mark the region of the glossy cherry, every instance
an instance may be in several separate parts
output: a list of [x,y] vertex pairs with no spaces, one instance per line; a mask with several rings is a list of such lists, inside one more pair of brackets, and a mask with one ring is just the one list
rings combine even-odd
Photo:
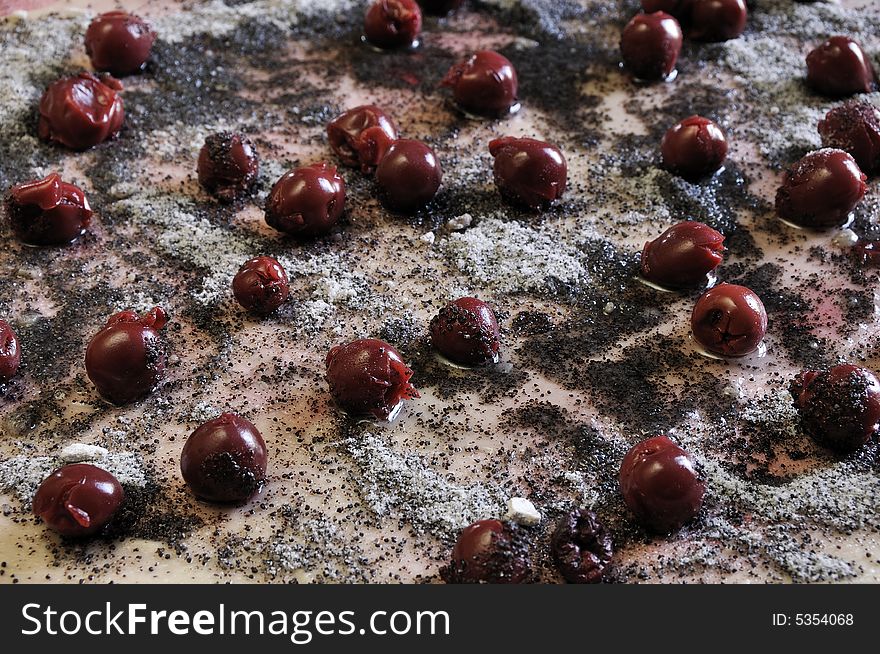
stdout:
[[403,213],[413,213],[434,198],[442,182],[442,169],[434,151],[427,145],[419,141],[407,139],[401,139],[394,142],[383,157],[376,171],[376,180],[380,190],[380,198],[385,206],[391,210]]
[[698,300],[692,312],[691,321],[692,331],[695,338],[706,350],[717,355],[735,357],[748,355],[758,349],[766,333],[768,320],[765,308],[759,297],[748,288],[734,284],[722,283],[704,293]]
[[265,217],[267,224],[280,231],[301,238],[315,237],[328,233],[341,217],[344,211],[346,195],[345,182],[337,172],[336,167],[322,162],[294,170],[285,174],[275,183],[268,196],[265,207]]
[[203,499],[215,502],[245,502],[260,491],[265,482],[268,461],[266,444],[257,428],[249,421],[233,413],[224,413],[218,417],[208,421],[196,429],[188,438],[182,451],[180,464],[183,478],[194,494]]
[[721,42],[739,37],[745,29],[748,16],[748,12],[745,0],[690,0],[687,8],[685,21],[688,26],[687,34],[689,38],[700,41],[711,42]]
[[357,416],[370,415],[380,420],[388,420],[404,400],[421,397],[410,381],[413,371],[407,367],[398,351],[386,342],[376,339],[360,339],[344,345],[332,347],[326,358],[326,376],[332,396],[338,405],[348,413]]
[[722,262],[724,249],[724,235],[702,223],[694,221],[685,221],[672,226],[654,240],[646,243],[641,254],[641,273],[644,278],[661,286],[672,288],[694,287],[706,284],[708,275]]
[[548,143],[530,138],[503,137],[490,142],[489,146],[490,152],[494,159],[493,171],[495,184],[501,194],[508,202],[536,211],[547,210],[552,203],[562,197],[567,183],[567,163],[560,149]]
[[842,97],[860,93],[868,93],[877,89],[877,77],[871,61],[858,43],[845,36],[836,36],[830,38],[810,52],[806,59],[808,84],[818,93],[831,97]]
[[859,168],[852,156],[841,150],[826,148],[807,154],[784,173],[782,183],[777,192],[775,203],[777,214],[782,218],[802,226],[821,229],[845,224],[849,219],[849,215],[865,194],[867,177]]
[[40,139],[57,142],[73,150],[85,150],[116,136],[123,124],[124,112],[122,99],[118,92],[122,90],[122,84],[114,78],[107,75],[99,77],[91,73],[81,73],[76,76],[61,79],[51,84],[44,93],[40,101],[38,132]]
[[376,0],[369,8],[365,16],[364,35],[368,42],[381,49],[390,49],[414,46],[418,41],[422,25],[422,15],[420,7],[415,0]]
[[445,16],[454,11],[460,8],[464,1],[465,0],[418,0],[419,4],[422,8],[424,12],[430,14],[438,16]]
[[819,444],[838,451],[847,452],[856,450],[865,444],[877,431],[880,420],[880,383],[874,373],[866,369],[847,364],[835,366],[829,370],[803,372],[792,382],[790,390],[802,420],[803,429]]
[[153,391],[164,377],[166,363],[165,344],[159,332],[167,323],[167,315],[163,309],[156,307],[140,318],[134,311],[125,311],[115,314],[108,319],[106,326],[93,337],[87,348],[85,362],[87,374],[102,397],[115,404],[122,405],[137,400]]
[[659,533],[667,533],[677,530],[696,516],[701,508],[705,491],[705,484],[700,480],[690,455],[666,436],[655,436],[639,443],[626,454],[622,462],[619,479],[621,493],[626,504],[641,525]]
[[88,201],[81,189],[71,184],[63,182],[57,173],[53,173],[44,179],[15,186],[10,191],[6,199],[6,209],[12,231],[21,242],[35,246],[65,245],[71,243],[84,234],[91,221],[93,215]]
[[440,84],[452,89],[454,101],[463,111],[484,116],[495,117],[507,115],[518,106],[518,81],[516,71],[512,63],[504,56],[494,51],[487,50],[477,52],[466,59],[453,65]]
[[695,115],[684,119],[669,129],[662,139],[661,150],[664,167],[671,172],[689,181],[695,181],[713,174],[720,168],[726,157],[728,150],[728,144],[725,134],[717,124],[708,119]]
[[529,582],[532,577],[532,565],[529,554],[528,544],[521,529],[513,523],[496,520],[481,520],[467,527],[461,532],[452,552],[452,562],[440,572],[446,583],[465,584],[489,583],[494,584],[516,584]]
[[398,137],[398,130],[393,120],[384,110],[373,105],[362,105],[346,111],[328,124],[327,133],[331,148],[346,166],[360,167],[363,173],[372,173],[387,151]]
[[0,383],[8,381],[17,373],[21,360],[21,351],[19,341],[17,335],[7,321],[0,319]]
[[880,174],[880,110],[871,102],[851,100],[830,110],[817,126],[824,147],[844,150],[852,156],[861,170],[868,175]]
[[257,315],[268,315],[280,307],[287,300],[289,293],[289,281],[286,272],[282,266],[276,259],[266,256],[262,256],[247,261],[241,267],[235,276],[232,283],[233,294],[240,305],[248,311]]
[[565,514],[551,536],[551,549],[556,566],[568,583],[601,583],[604,572],[613,558],[613,549],[611,537],[595,513],[584,508]]
[[252,187],[257,179],[259,171],[259,159],[255,145],[249,138],[241,134],[228,132],[220,132],[207,137],[198,157],[197,172],[199,182],[206,191],[224,202],[231,202],[245,195]]
[[683,37],[680,25],[674,17],[661,11],[648,14],[638,14],[627,24],[622,33],[620,45],[624,65],[635,78],[648,81],[668,79],[674,70],[682,45]]
[[139,17],[122,11],[112,11],[98,15],[90,24],[85,34],[85,46],[86,52],[96,70],[108,72],[116,76],[123,76],[137,72],[143,69],[150,55],[151,49],[157,35],[145,21]]
[[33,512],[50,528],[64,536],[79,537],[95,534],[110,522],[124,500],[124,492],[118,480],[110,473],[93,465],[79,463],[64,466],[51,473],[39,486],[32,503]]
[[471,297],[462,297],[448,304],[432,320],[429,328],[432,345],[442,355],[455,363],[463,365],[480,365],[497,361],[500,349],[500,329],[496,318],[490,306],[481,300]]

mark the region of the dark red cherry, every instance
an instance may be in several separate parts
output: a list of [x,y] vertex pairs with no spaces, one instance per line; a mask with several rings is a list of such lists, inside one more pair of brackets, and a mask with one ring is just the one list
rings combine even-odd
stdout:
[[71,243],[84,234],[91,221],[92,213],[89,203],[82,191],[74,185],[63,182],[57,173],[53,173],[44,179],[19,185],[12,188],[6,200],[7,215],[13,232],[19,240],[26,244],[35,246],[64,245]]
[[442,355],[453,362],[464,365],[480,365],[496,361],[500,348],[500,330],[495,316],[488,304],[472,297],[463,297],[448,304],[431,321],[429,330],[433,347]]
[[442,172],[440,164],[433,150],[422,142],[408,139],[401,139],[394,142],[383,157],[376,171],[376,178],[380,191],[380,197],[384,205],[391,210],[403,213],[412,213],[428,203],[436,194],[442,182]]
[[464,0],[418,0],[418,1],[424,12],[430,14],[438,16],[445,16],[454,11],[460,8]]
[[705,292],[698,300],[691,315],[691,324],[694,337],[706,350],[717,355],[735,357],[748,355],[758,349],[766,333],[768,320],[765,308],[759,297],[748,288],[733,284],[723,283]]
[[327,129],[329,142],[332,150],[347,166],[360,167],[363,172],[368,174],[374,172],[377,165],[398,136],[398,131],[394,122],[381,108],[371,105],[362,105],[346,111],[328,124]]
[[329,351],[326,361],[326,376],[332,396],[340,407],[348,413],[357,416],[371,415],[379,420],[387,420],[404,400],[421,397],[410,381],[413,371],[407,367],[398,351],[386,342],[376,339],[360,339],[344,345],[334,347]]
[[116,76],[123,76],[143,70],[157,35],[144,20],[137,16],[120,11],[112,11],[97,16],[90,24],[85,34],[85,46],[86,52],[96,70],[108,72]]
[[848,37],[836,36],[830,38],[810,52],[806,59],[808,84],[818,93],[831,97],[843,97],[858,93],[868,93],[877,89],[877,79],[872,63],[859,44]]
[[695,115],[684,119],[668,130],[662,139],[661,150],[664,166],[669,171],[689,181],[695,181],[713,174],[720,168],[728,153],[728,144],[724,133],[717,124],[708,119]]
[[203,499],[215,502],[245,502],[260,491],[266,480],[267,460],[267,448],[261,434],[251,422],[233,413],[224,413],[218,417],[208,421],[196,429],[188,438],[182,451],[180,464],[183,478],[194,494]]
[[530,582],[532,576],[532,564],[530,559],[528,543],[521,529],[513,523],[496,520],[482,520],[463,529],[452,551],[452,560],[449,566],[441,570],[441,576],[447,584],[475,584],[479,583],[502,584],[517,584]]
[[745,0],[690,0],[687,11],[688,37],[698,41],[713,42],[719,42],[737,38],[742,34],[746,27],[748,12]]
[[198,157],[197,170],[199,182],[206,191],[221,200],[227,202],[234,201],[248,192],[256,181],[259,171],[259,158],[253,142],[247,137],[241,134],[226,132],[221,132],[207,137]]
[[467,112],[490,117],[507,115],[517,106],[518,82],[516,71],[509,59],[496,52],[487,50],[477,52],[463,61],[452,66],[440,85],[452,88],[454,100],[458,107]]
[[658,11],[650,14],[638,14],[627,24],[622,33],[620,45],[624,65],[635,78],[650,81],[663,80],[669,77],[675,69],[675,65],[681,49],[683,37],[680,25],[674,17],[662,11]]
[[233,279],[232,286],[233,294],[240,305],[248,311],[257,315],[268,315],[277,309],[287,300],[289,293],[289,281],[285,270],[276,259],[266,256],[262,256],[249,260],[243,264]]
[[611,536],[594,512],[584,509],[580,509],[565,515],[551,535],[551,549],[556,566],[567,582],[581,584],[601,582],[605,570],[612,560],[613,550]]
[[641,254],[641,273],[644,278],[659,285],[672,288],[693,287],[706,284],[708,275],[722,262],[724,249],[724,235],[702,223],[693,221],[685,221],[672,226],[654,240],[646,243]]
[[345,182],[337,172],[336,167],[322,162],[288,172],[277,181],[271,190],[267,199],[265,209],[265,219],[267,224],[280,231],[301,238],[315,237],[328,233],[341,217],[344,210],[346,195]]
[[369,8],[366,14],[364,26],[364,34],[367,41],[378,48],[389,49],[412,46],[417,43],[421,31],[422,21],[421,9],[415,0],[376,0]]
[[868,102],[852,100],[842,105],[832,108],[818,124],[818,130],[821,136],[823,147],[844,150],[852,156],[861,170],[868,175],[880,174],[880,109]]
[[122,90],[122,84],[114,78],[107,75],[99,77],[91,73],[81,73],[77,76],[61,79],[51,84],[44,93],[40,102],[38,132],[40,139],[57,142],[73,150],[85,150],[116,136],[123,124],[124,114],[122,98],[117,93]]
[[849,215],[865,194],[867,177],[859,168],[852,156],[841,150],[826,148],[807,154],[784,173],[782,183],[777,192],[775,203],[777,213],[781,218],[805,227],[826,228],[845,224],[849,219]]
[[62,535],[72,537],[88,536],[96,533],[109,523],[123,502],[124,492],[118,480],[110,473],[93,465],[79,463],[64,466],[51,473],[39,486],[32,503],[33,512],[50,528]]
[[659,533],[668,533],[678,529],[691,520],[699,513],[705,492],[705,484],[700,480],[689,454],[665,436],[655,436],[639,443],[626,454],[622,462],[619,479],[622,496],[627,506],[640,524]]
[[7,321],[0,319],[0,383],[6,382],[16,374],[20,365],[21,357],[21,350],[17,336]]
[[560,149],[546,142],[528,138],[503,137],[489,142],[490,153],[494,158],[494,181],[501,195],[509,202],[536,211],[546,210],[555,201],[562,197],[567,183],[567,163]]
[[164,377],[166,363],[165,344],[159,333],[167,322],[167,315],[163,309],[156,307],[142,317],[131,311],[123,311],[110,317],[105,327],[94,336],[87,348],[85,362],[87,374],[103,398],[115,404],[122,405],[137,400],[153,391]]
[[792,382],[790,390],[801,418],[804,430],[818,443],[826,447],[843,452],[854,451],[864,445],[876,433],[880,419],[880,382],[871,371],[853,365],[845,364],[836,366],[828,370],[803,372]]

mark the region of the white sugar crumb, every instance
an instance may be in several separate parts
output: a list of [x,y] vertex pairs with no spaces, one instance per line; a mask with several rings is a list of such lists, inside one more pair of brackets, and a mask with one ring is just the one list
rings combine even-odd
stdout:
[[525,498],[517,497],[512,497],[507,502],[507,510],[504,517],[509,520],[525,526],[533,526],[539,524],[542,519],[542,515],[537,509],[532,502]]
[[99,460],[109,455],[108,451],[105,447],[80,443],[74,443],[65,447],[59,455],[59,459],[65,464]]
[[502,293],[533,292],[553,291],[557,284],[580,285],[589,282],[589,275],[582,262],[578,251],[562,242],[551,228],[535,228],[494,218],[488,218],[463,233],[450,235],[442,245],[445,253],[451,264],[468,276],[474,286]]
[[417,529],[448,537],[474,521],[487,517],[501,514],[503,503],[498,490],[483,484],[459,484],[430,467],[423,459],[415,454],[396,451],[379,437],[365,432],[361,437],[346,439],[345,446],[360,468],[360,474],[355,477],[364,501],[377,516],[384,517],[395,517],[410,523]]
[[428,244],[429,245],[433,245],[436,237],[434,232],[427,232],[421,236],[420,240]]
[[457,231],[465,229],[473,223],[473,215],[466,213],[451,219],[446,222],[445,227],[450,231]]

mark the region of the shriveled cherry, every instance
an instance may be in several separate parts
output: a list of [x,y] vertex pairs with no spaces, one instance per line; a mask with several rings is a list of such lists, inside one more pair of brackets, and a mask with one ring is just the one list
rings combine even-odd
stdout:
[[726,157],[728,150],[728,144],[725,134],[717,124],[710,120],[700,116],[695,115],[684,119],[669,129],[662,139],[661,150],[664,166],[669,171],[689,181],[695,181],[713,174],[720,168]]
[[259,171],[259,159],[255,145],[248,137],[238,133],[222,132],[207,136],[198,158],[197,171],[199,182],[206,191],[221,200],[227,202],[234,201],[247,193],[256,181]]
[[542,141],[529,138],[501,137],[490,142],[489,149],[494,159],[493,171],[495,184],[503,198],[513,204],[520,205],[534,211],[542,211],[548,209],[552,203],[562,197],[567,183],[567,161],[558,147]]
[[659,285],[672,288],[697,286],[706,283],[708,275],[722,262],[724,249],[724,235],[702,223],[694,221],[685,221],[672,226],[654,240],[646,243],[641,254],[641,273],[644,278]]
[[118,480],[110,473],[93,465],[80,463],[63,466],[51,473],[40,485],[34,497],[32,505],[33,512],[50,528],[64,536],[79,537],[95,534],[110,522],[124,500],[124,492]]
[[225,413],[201,425],[188,437],[181,454],[181,470],[183,478],[194,494],[203,499],[215,502],[245,502],[259,492],[265,483],[268,459],[266,445],[259,431],[250,421],[233,413]]
[[40,139],[54,141],[74,150],[85,150],[116,136],[123,124],[124,112],[122,99],[118,92],[122,90],[122,83],[108,75],[98,76],[85,72],[76,76],[61,79],[51,84],[44,93],[40,101],[38,132]]
[[827,370],[803,372],[791,383],[790,390],[801,418],[803,428],[817,443],[834,450],[848,452],[856,450],[865,444],[877,431],[880,420],[880,382],[872,371],[849,364],[842,364]]
[[852,156],[841,150],[825,148],[807,154],[784,173],[782,183],[777,192],[775,204],[777,214],[784,219],[800,225],[819,229],[842,225],[849,220],[849,215],[865,194],[867,177],[859,168]]
[[289,293],[289,279],[283,267],[276,259],[266,256],[261,256],[247,261],[241,267],[235,276],[232,283],[233,294],[240,305],[248,311],[257,315],[268,315],[277,309],[287,300]]
[[350,343],[332,348],[326,357],[326,375],[331,394],[338,405],[348,413],[357,416],[370,415],[380,420],[388,420],[404,400],[421,397],[410,381],[413,371],[407,367],[398,351],[386,342],[376,339],[360,339]]
[[414,46],[418,41],[422,24],[422,15],[420,7],[415,0],[376,0],[369,8],[365,17],[364,34],[367,41],[378,48],[389,49]]
[[518,81],[516,71],[512,63],[504,56],[494,51],[487,50],[477,52],[460,62],[453,65],[440,84],[452,89],[454,101],[458,107],[467,112],[490,117],[505,116],[518,106]]
[[21,351],[18,338],[11,326],[7,321],[0,319],[0,383],[5,382],[14,377],[18,370],[21,360]]
[[668,79],[674,70],[682,45],[683,37],[680,25],[674,17],[661,11],[648,14],[638,14],[626,25],[621,36],[620,47],[624,65],[636,78],[648,81]]
[[833,36],[810,52],[806,59],[808,84],[818,93],[831,97],[842,97],[860,93],[868,93],[877,89],[877,77],[871,61],[857,42],[845,36]]
[[159,332],[167,323],[167,314],[161,307],[156,307],[140,318],[134,311],[125,311],[115,314],[108,319],[106,326],[93,337],[87,348],[85,362],[87,374],[103,398],[117,405],[123,405],[139,399],[153,391],[164,377],[166,364],[165,344]]
[[692,331],[695,338],[706,350],[717,355],[736,357],[748,355],[758,349],[766,333],[768,320],[765,308],[759,297],[750,289],[735,284],[722,283],[704,293],[698,300],[692,312],[691,321]]
[[346,111],[328,124],[327,130],[330,147],[346,166],[360,167],[363,173],[372,173],[394,141],[398,139],[398,130],[393,120],[384,110],[373,105],[362,105]]
[[464,1],[465,0],[418,0],[419,4],[426,13],[438,16],[445,16],[460,8]]
[[453,362],[465,365],[480,365],[497,361],[500,348],[500,329],[493,311],[489,305],[478,299],[470,297],[462,297],[448,304],[432,319],[429,329],[433,347],[442,355]]
[[345,207],[346,191],[345,182],[337,172],[336,167],[322,162],[294,170],[285,174],[275,183],[268,196],[265,207],[265,219],[267,224],[280,231],[299,238],[310,238],[328,233],[341,217]]
[[686,12],[687,16],[686,21],[689,27],[687,33],[689,38],[700,41],[713,42],[721,42],[739,37],[745,29],[748,16],[746,0],[690,0]]
[[696,516],[701,508],[706,487],[699,477],[689,454],[666,436],[656,436],[640,442],[627,453],[622,462],[619,479],[621,492],[626,505],[643,526],[660,533],[667,533],[677,530]]
[[495,520],[481,520],[467,527],[461,532],[452,552],[452,560],[449,566],[441,570],[441,576],[446,583],[455,584],[476,584],[480,583],[501,584],[517,584],[530,582],[532,575],[532,566],[528,542],[521,528],[514,523]]
[[844,150],[852,156],[862,171],[868,175],[880,173],[880,110],[874,104],[865,101],[851,100],[830,110],[817,126],[824,147]]
[[403,213],[412,213],[428,203],[436,194],[442,182],[442,169],[434,151],[427,145],[419,141],[408,139],[399,139],[393,143],[382,159],[376,171],[376,180],[380,190],[380,198],[385,206],[391,210]]
[[613,555],[613,549],[611,536],[595,513],[586,509],[579,509],[565,515],[551,535],[551,548],[556,567],[568,582],[581,584],[592,583],[600,583],[606,569],[611,562]]
[[85,49],[95,69],[108,72],[116,76],[124,76],[143,70],[157,35],[145,21],[139,17],[122,11],[112,11],[98,15],[90,24],[85,34]]
[[10,191],[6,199],[6,208],[12,231],[21,242],[34,246],[67,245],[83,235],[90,224],[93,213],[87,199],[81,189],[74,185],[64,182],[57,173],[53,173],[44,179],[15,186]]

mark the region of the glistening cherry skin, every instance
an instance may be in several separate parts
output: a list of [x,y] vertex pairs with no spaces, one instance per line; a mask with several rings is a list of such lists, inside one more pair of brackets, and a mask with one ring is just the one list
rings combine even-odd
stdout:
[[345,166],[360,167],[363,172],[368,174],[373,172],[389,148],[398,137],[398,130],[393,120],[384,110],[373,105],[362,105],[346,111],[330,122],[327,126],[327,133],[331,149],[340,159]]
[[259,158],[254,143],[247,137],[241,134],[228,132],[221,132],[207,137],[198,157],[197,173],[200,184],[210,194],[225,202],[231,202],[245,195],[256,182],[259,171]]
[[867,369],[848,364],[842,364],[823,371],[804,371],[791,383],[790,390],[801,418],[804,429],[817,443],[840,452],[852,452],[863,446],[877,431],[880,420],[880,383],[874,373]]
[[390,146],[376,170],[376,180],[380,190],[380,199],[387,208],[402,213],[413,213],[433,199],[442,183],[442,169],[434,151],[422,142],[409,139],[399,139]]
[[567,184],[567,162],[561,150],[552,144],[529,138],[503,137],[489,142],[489,150],[494,159],[493,172],[495,184],[503,198],[510,203],[536,211],[546,210],[563,195]]
[[85,150],[116,136],[121,129],[124,119],[124,111],[122,99],[118,92],[122,90],[122,84],[114,78],[107,75],[98,76],[85,72],[75,76],[61,79],[51,84],[44,93],[39,104],[38,136],[43,140],[57,142],[73,150]]
[[203,499],[215,502],[245,502],[259,492],[265,482],[268,461],[266,444],[257,428],[247,419],[232,413],[224,413],[218,417],[208,421],[196,429],[188,438],[182,451],[180,464],[183,477],[194,494]]
[[241,267],[234,277],[232,284],[233,294],[240,305],[248,311],[259,316],[267,315],[273,312],[286,302],[289,294],[289,279],[283,267],[276,259],[266,256],[261,256],[247,261]]
[[117,405],[123,405],[139,399],[153,391],[164,377],[166,364],[165,344],[159,332],[167,323],[167,315],[161,307],[156,307],[140,318],[134,311],[125,311],[115,314],[109,318],[105,327],[94,336],[87,348],[85,362],[87,374],[103,398]]
[[85,34],[85,46],[86,52],[96,70],[108,72],[118,77],[135,73],[143,69],[150,55],[151,49],[157,35],[145,21],[139,17],[122,11],[112,11],[98,15],[90,24]]
[[706,284],[707,276],[722,262],[724,249],[724,235],[702,223],[691,221],[685,221],[672,226],[654,240],[646,243],[641,256],[641,274],[645,279],[665,287],[674,288],[693,287]]
[[498,117],[506,115],[517,105],[518,85],[516,70],[508,59],[495,51],[486,50],[477,52],[451,67],[441,84],[452,89],[454,101],[458,107],[467,112],[488,117]]
[[500,330],[494,313],[489,305],[478,299],[470,297],[462,297],[448,304],[432,319],[429,328],[432,345],[442,355],[455,363],[466,365],[481,365],[497,360],[500,349]]
[[687,32],[688,37],[697,41],[714,42],[721,42],[739,37],[745,29],[748,15],[746,0],[690,0],[684,19],[688,27]]
[[326,376],[332,397],[342,409],[354,416],[371,416],[380,420],[387,420],[402,401],[420,397],[418,390],[409,382],[414,372],[406,366],[400,353],[391,345],[378,339],[360,339],[350,343],[332,348],[326,357]]
[[33,512],[50,528],[64,536],[81,537],[95,534],[110,522],[123,502],[124,492],[119,482],[111,473],[90,464],[70,464],[55,470],[39,486],[32,503]]
[[639,443],[628,452],[622,461],[619,480],[621,492],[625,502],[640,524],[659,533],[668,533],[676,530],[694,518],[701,508],[705,491],[705,484],[700,480],[689,454],[665,436],[655,436]]
[[694,307],[691,318],[692,331],[695,338],[706,350],[717,355],[734,357],[745,356],[757,350],[766,334],[768,319],[765,308],[759,297],[748,288],[734,284],[722,283],[704,293],[698,300]]
[[392,49],[412,46],[416,43],[421,32],[422,16],[420,6],[413,0],[376,0],[369,8],[365,16],[364,29],[364,36],[369,43],[381,49]]
[[667,170],[692,182],[711,175],[720,168],[726,157],[728,150],[728,144],[725,134],[717,124],[706,118],[694,115],[684,119],[669,129],[662,139],[661,150],[664,166]]
[[782,183],[777,192],[775,202],[776,212],[781,218],[805,227],[820,229],[843,225],[849,220],[850,214],[865,194],[867,177],[859,168],[852,156],[841,150],[826,148],[809,153],[784,172]]
[[21,350],[18,338],[11,326],[7,321],[0,319],[0,383],[4,383],[14,377],[19,368],[21,360]]
[[674,70],[681,49],[683,37],[680,25],[674,17],[661,11],[648,14],[637,14],[625,27],[621,36],[620,47],[624,66],[635,78],[647,81],[655,81],[667,79]]
[[843,150],[853,157],[861,171],[868,175],[880,174],[880,109],[871,102],[853,100],[832,108],[818,124],[818,129],[824,147]]
[[870,59],[856,41],[844,36],[836,36],[830,38],[810,52],[806,59],[808,84],[818,93],[831,97],[843,97],[859,93],[868,93],[877,89],[877,76]]
[[490,583],[495,584],[512,584],[527,583],[533,576],[528,544],[521,529],[516,524],[495,520],[481,520],[462,530],[452,551],[452,560],[449,566],[440,571],[445,583],[466,584]]
[[72,184],[64,182],[57,173],[53,173],[44,179],[30,182],[12,187],[6,199],[6,209],[12,231],[21,242],[34,246],[65,245],[71,243],[84,234],[91,221],[93,214],[89,203],[82,190]]
[[322,162],[294,170],[283,175],[272,188],[266,201],[265,210],[265,219],[268,225],[282,232],[298,238],[311,238],[327,234],[343,215],[346,196],[345,182],[337,172],[336,167]]

